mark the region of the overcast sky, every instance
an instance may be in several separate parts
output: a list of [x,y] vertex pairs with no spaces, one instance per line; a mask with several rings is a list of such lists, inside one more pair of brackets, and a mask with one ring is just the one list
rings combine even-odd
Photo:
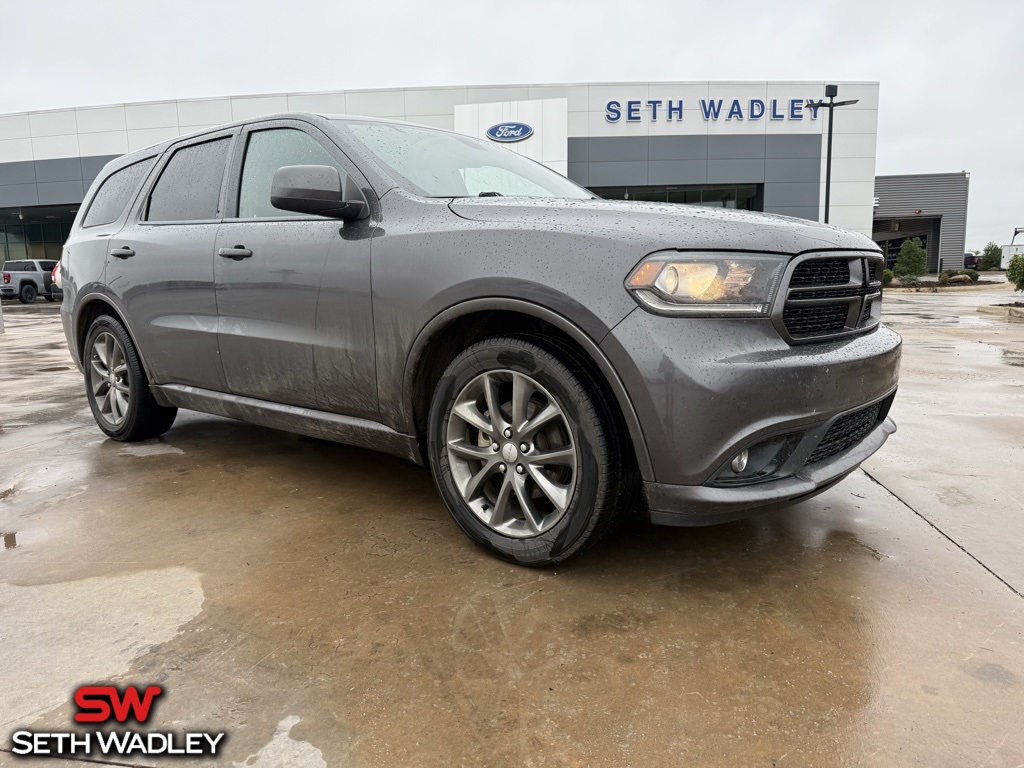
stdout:
[[54,1],[0,0],[5,76],[0,95],[0,113],[120,102],[257,93],[439,85],[612,81],[753,80],[868,80],[881,82],[876,174],[971,171],[967,248],[980,248],[990,240],[1007,244],[1015,226],[1024,226],[1024,6],[1020,0],[917,0],[726,1],[562,0],[376,0],[308,2],[301,0],[179,0],[157,3],[140,0]]

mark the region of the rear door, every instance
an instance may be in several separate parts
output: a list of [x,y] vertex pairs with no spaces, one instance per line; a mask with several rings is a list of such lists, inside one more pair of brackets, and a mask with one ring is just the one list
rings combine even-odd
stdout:
[[217,316],[214,283],[214,256],[226,167],[238,129],[229,129],[173,145],[166,151],[125,227],[110,239],[105,281],[123,303],[137,342],[157,383],[181,383],[218,391],[226,391],[217,338]]
[[[269,201],[273,175],[281,167],[295,165],[332,165],[344,176],[358,172],[328,137],[309,123],[285,119],[248,125],[240,138],[232,168],[227,217],[218,233],[215,273],[219,322],[219,344],[227,385],[234,394],[285,404],[333,410],[354,415],[376,415],[369,281],[370,219],[348,222],[276,209]],[[319,317],[317,308],[329,304],[328,319]],[[326,298],[320,287],[326,278],[329,285]]]

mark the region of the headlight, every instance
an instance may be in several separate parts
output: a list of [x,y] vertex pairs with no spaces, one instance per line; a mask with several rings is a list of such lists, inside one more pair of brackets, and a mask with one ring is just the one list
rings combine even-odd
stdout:
[[686,254],[672,252],[655,254],[642,261],[626,279],[625,286],[640,303],[657,312],[688,315],[763,316],[768,314],[785,262],[778,257],[741,254]]

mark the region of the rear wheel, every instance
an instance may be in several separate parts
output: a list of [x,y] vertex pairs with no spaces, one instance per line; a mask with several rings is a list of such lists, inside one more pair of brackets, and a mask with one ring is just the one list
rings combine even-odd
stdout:
[[19,301],[24,304],[30,304],[34,303],[37,297],[37,291],[34,285],[27,283],[22,286],[19,295]]
[[130,442],[160,436],[170,428],[176,418],[177,408],[160,406],[154,399],[134,345],[126,330],[118,320],[103,314],[93,322],[88,333],[83,356],[87,397],[96,422],[102,431],[115,440]]
[[559,563],[595,544],[611,533],[636,500],[632,463],[623,453],[623,442],[609,403],[597,387],[587,385],[589,374],[571,352],[553,343],[534,339],[496,338],[476,344],[458,356],[442,377],[434,394],[429,425],[429,460],[436,484],[456,523],[474,541],[496,556],[524,565],[539,566]]

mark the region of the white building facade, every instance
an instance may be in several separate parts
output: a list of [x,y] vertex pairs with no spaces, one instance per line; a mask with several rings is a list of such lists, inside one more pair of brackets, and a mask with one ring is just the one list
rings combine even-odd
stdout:
[[[382,117],[410,121],[486,138],[490,129],[515,123],[526,137],[505,145],[545,164],[603,196],[751,209],[821,220],[824,200],[827,111],[806,106],[823,98],[825,82],[700,82],[558,84],[469,86],[254,95],[123,104],[0,115],[0,255],[4,258],[44,258],[56,252],[89,185],[106,162],[121,154],[211,126],[276,113],[297,111]],[[830,223],[871,236],[878,101],[878,83],[839,82],[839,99],[858,99],[858,103],[835,111]]]

